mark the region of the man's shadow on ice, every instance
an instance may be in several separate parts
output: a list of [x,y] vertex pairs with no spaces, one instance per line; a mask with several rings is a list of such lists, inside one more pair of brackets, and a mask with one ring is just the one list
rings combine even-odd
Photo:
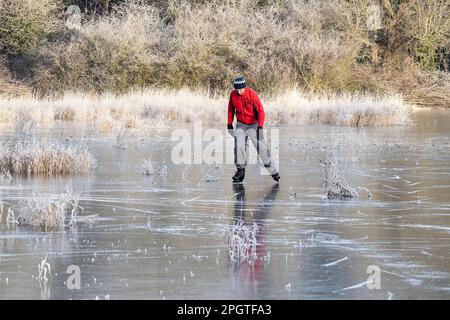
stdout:
[[265,265],[270,262],[270,255],[266,252],[264,244],[265,228],[265,224],[268,216],[273,206],[279,191],[279,185],[275,184],[265,192],[262,202],[258,203],[255,209],[248,208],[244,184],[233,184],[233,190],[235,194],[233,224],[230,229],[227,242],[230,261],[230,271],[234,273],[242,281],[248,282],[261,281]]

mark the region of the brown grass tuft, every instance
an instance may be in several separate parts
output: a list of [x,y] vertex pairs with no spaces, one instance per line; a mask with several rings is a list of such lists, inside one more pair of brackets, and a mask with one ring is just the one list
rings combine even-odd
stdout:
[[83,145],[73,145],[65,146],[57,142],[40,142],[19,141],[15,145],[9,146],[0,145],[0,172],[7,172],[11,174],[23,174],[27,175],[40,174],[58,174],[85,173],[90,172],[94,164],[94,159],[88,148]]

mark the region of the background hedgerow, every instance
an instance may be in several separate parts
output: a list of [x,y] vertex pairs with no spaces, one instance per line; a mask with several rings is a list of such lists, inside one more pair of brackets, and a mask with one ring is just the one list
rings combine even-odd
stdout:
[[[182,1],[118,0],[2,0],[0,11],[0,52],[6,72],[0,72],[0,83],[9,83],[0,90],[5,95],[22,95],[10,84],[19,83],[38,95],[49,95],[80,91],[84,93],[122,93],[149,87],[167,89],[189,88],[206,90],[211,95],[225,95],[229,89],[232,79],[238,75],[245,75],[252,87],[267,95],[275,95],[287,89],[298,88],[307,92],[326,92],[401,93],[406,100],[419,104],[448,106],[450,89],[450,23],[447,15],[450,10],[450,3],[446,0],[380,1],[380,26],[372,29],[367,22],[373,12],[370,8],[372,1],[304,0],[210,0]],[[78,4],[81,8],[80,29],[68,29],[65,22],[72,13],[67,11],[68,5]]]

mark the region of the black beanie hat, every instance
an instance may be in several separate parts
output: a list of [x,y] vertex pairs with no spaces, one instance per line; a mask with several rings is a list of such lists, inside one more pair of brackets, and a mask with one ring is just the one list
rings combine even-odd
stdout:
[[246,83],[244,77],[238,77],[237,79],[236,77],[233,83],[234,88],[237,89],[242,89],[246,87]]

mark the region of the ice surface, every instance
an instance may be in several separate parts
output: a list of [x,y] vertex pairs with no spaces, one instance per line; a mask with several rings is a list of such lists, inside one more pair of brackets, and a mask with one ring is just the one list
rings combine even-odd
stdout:
[[[99,165],[92,174],[61,177],[15,177],[10,181],[0,180],[0,199],[6,203],[5,208],[18,205],[33,195],[61,194],[68,183],[81,195],[80,204],[88,215],[99,215],[93,223],[44,232],[19,227],[7,230],[4,219],[0,231],[0,297],[4,298],[113,299],[127,298],[242,299],[322,299],[361,299],[450,298],[450,162],[449,129],[450,111],[439,115],[421,114],[414,126],[359,128],[340,128],[329,126],[280,126],[280,163],[281,185],[276,189],[270,176],[260,176],[258,167],[249,166],[243,186],[232,187],[231,180],[235,168],[226,164],[217,169],[209,165],[173,165],[170,161],[170,130],[150,137],[121,137],[121,143],[128,147],[117,150],[115,138],[82,137],[69,127],[42,133],[75,142],[83,139],[90,147]],[[323,173],[319,161],[324,153],[322,147],[355,135],[364,135],[364,151],[357,154],[358,159],[345,168],[345,177],[350,185],[366,187],[373,195],[346,200],[324,198]],[[258,225],[253,258],[235,264],[229,259],[227,234],[238,219],[245,226]],[[80,290],[69,290],[65,283],[69,276],[66,272],[69,265],[78,265],[81,271],[82,285]],[[37,266],[47,255],[51,270],[47,291],[39,284]],[[367,267],[376,265],[381,269],[381,289],[369,290]],[[150,159],[155,168],[167,168],[164,175],[140,176],[139,169],[145,159]],[[0,142],[9,143],[21,137],[6,128]]]

